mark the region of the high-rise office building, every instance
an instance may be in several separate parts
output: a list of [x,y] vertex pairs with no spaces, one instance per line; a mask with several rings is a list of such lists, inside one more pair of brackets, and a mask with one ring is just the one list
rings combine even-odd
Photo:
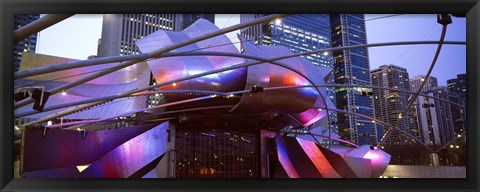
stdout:
[[465,121],[465,110],[461,107],[435,98],[442,99],[465,106],[465,100],[461,98],[458,94],[449,91],[449,88],[444,86],[440,86],[438,87],[434,87],[429,91],[424,94],[434,97],[432,98],[428,98],[423,96],[419,96],[413,106],[415,109],[418,122],[419,138],[428,145],[444,145],[460,134],[464,133],[465,127],[464,123]]
[[[440,140],[442,145],[444,145],[456,137],[460,134],[464,132],[465,127],[464,126],[465,119],[464,118],[465,109],[457,105],[455,105],[439,100],[435,100],[435,106],[437,113],[438,124],[440,133]],[[435,97],[440,98],[465,106],[465,101],[460,95],[453,92],[449,91],[449,87],[441,86],[433,89],[431,94]]]
[[[434,105],[435,99],[422,96],[418,96],[415,102],[413,107],[416,111],[418,130],[419,139],[423,142],[428,145],[441,145],[439,125],[437,111]],[[433,96],[433,92],[428,95]]]
[[[371,85],[370,69],[367,48],[356,48],[332,52],[335,59],[334,72],[333,72],[335,84],[344,84]],[[331,41],[331,46],[336,47],[367,44],[366,36],[365,21],[363,14],[330,14]],[[343,114],[338,114],[338,126],[339,134],[342,138],[358,144],[373,144],[377,143],[383,134],[380,126],[370,120],[353,115]],[[362,95],[362,89],[358,88],[336,88],[336,106],[340,109],[368,116],[375,117],[375,113],[373,103],[373,96],[369,95]]]
[[101,42],[99,48],[99,57],[124,55],[137,54],[141,51],[136,47],[135,42],[158,30],[164,30],[177,31],[181,30],[181,22],[179,22],[179,15],[175,14],[104,14],[103,17],[102,33]]
[[466,86],[466,74],[458,74],[456,79],[451,79],[447,80],[448,87],[451,93],[452,92],[459,94],[459,96],[465,99],[466,99],[466,91],[467,93]]
[[[242,36],[255,43],[255,44],[269,46],[269,45],[286,47],[291,51],[295,53],[306,52],[321,49],[330,48],[330,29],[329,14],[295,14],[290,16],[289,16],[272,21],[268,23],[256,25],[242,29],[241,32]],[[315,65],[332,68],[334,63],[332,55],[330,52],[322,52],[324,53],[313,54],[302,56],[301,57],[309,60]],[[240,14],[240,22],[242,23],[268,15],[269,14]],[[335,104],[335,93],[333,88],[327,87],[327,97]],[[330,120],[336,121],[338,115],[334,112],[329,112]],[[332,132],[338,135],[338,130],[334,123],[332,126]],[[332,77],[325,82],[333,84],[333,75]]]
[[[37,44],[37,34],[34,34],[18,42],[14,43],[13,58],[14,67],[15,71],[18,71],[20,67],[21,60],[23,52],[28,52],[35,53]],[[40,14],[30,14],[26,15],[20,14],[15,14],[14,17],[14,30],[16,30],[40,18]]]
[[[134,54],[138,54],[141,52],[135,44],[135,42],[154,32],[159,30],[180,31],[192,24],[200,18],[204,18],[214,23],[214,14],[105,14],[103,17],[102,36],[98,43],[98,57],[129,55]],[[160,93],[155,95],[149,96],[147,106],[151,106],[160,104],[163,101]],[[153,76],[151,76],[150,84],[156,83]]]
[[[416,132],[416,122],[410,123],[412,114],[403,114],[407,106],[407,100],[409,95],[403,92],[375,89],[373,91],[374,97],[375,114],[377,118],[392,125],[398,124],[400,129],[414,135],[412,133]],[[372,83],[375,86],[406,90],[410,90],[409,77],[407,70],[401,67],[393,65],[383,65],[371,71]],[[387,139],[387,143],[392,144],[403,144],[410,143],[411,139],[398,131],[393,131],[393,134]]]
[[438,82],[436,77],[430,76],[427,80],[424,78],[427,77],[423,75],[420,75],[413,77],[410,81],[411,90],[417,92],[420,87],[422,83],[426,80],[426,82],[427,81],[421,92],[427,92],[433,90],[434,87],[438,87]]
[[[418,136],[421,141],[427,144],[432,145],[440,145],[440,131],[438,126],[437,111],[435,108],[435,99],[422,96],[418,96],[414,102],[412,106],[413,110],[413,114],[416,118],[418,130]],[[429,95],[433,96],[432,90],[436,87],[438,87],[438,82],[436,77],[431,76],[427,79],[425,75],[418,75],[409,80],[410,84],[411,91],[415,92],[419,90],[420,86],[426,81],[425,85],[421,90],[424,94],[429,93]]]

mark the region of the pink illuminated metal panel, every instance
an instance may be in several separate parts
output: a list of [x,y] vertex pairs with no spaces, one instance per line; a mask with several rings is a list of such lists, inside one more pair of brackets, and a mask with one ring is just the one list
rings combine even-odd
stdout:
[[341,177],[334,169],[328,160],[320,150],[316,144],[312,142],[297,138],[298,143],[299,143],[304,151],[308,156],[322,176],[326,178],[341,178]]
[[280,163],[286,172],[290,179],[291,178],[300,178],[300,176],[295,169],[294,165],[292,163],[289,158],[290,158],[287,153],[285,146],[285,144],[281,141],[280,137],[277,137],[276,140],[277,152]]

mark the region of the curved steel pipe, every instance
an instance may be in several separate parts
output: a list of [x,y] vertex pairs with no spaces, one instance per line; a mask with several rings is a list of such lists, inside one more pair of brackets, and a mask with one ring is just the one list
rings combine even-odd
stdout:
[[[169,111],[153,114],[156,115],[163,115],[168,114],[179,113],[195,111],[203,110],[216,109],[220,109],[229,108],[233,106],[234,105],[227,105],[223,106],[218,106],[206,107],[202,107],[187,109],[177,110],[173,111]],[[81,124],[90,123],[95,123],[93,122],[97,120],[89,120],[85,121],[81,121],[71,122],[46,126],[48,128],[56,128],[65,126],[69,126]],[[142,116],[140,117],[144,117],[146,116]]]
[[[440,53],[446,34],[447,28],[447,24],[443,24],[442,31],[439,43],[434,56],[433,60],[425,77],[425,79],[428,79],[435,65]],[[417,91],[409,101],[405,109],[401,114],[406,114],[406,113],[417,98],[423,88],[426,84],[427,80],[425,80],[418,89]],[[380,146],[384,144],[385,140],[389,138],[392,133],[391,129],[387,131],[387,132],[379,143],[378,146]],[[396,121],[398,122],[395,125],[396,128],[400,125],[400,121]]]
[[393,126],[390,124],[380,120],[371,117],[356,113],[342,110],[336,109],[330,109],[333,111],[346,114],[353,115],[371,120],[379,123],[385,126],[386,127],[391,127],[390,131],[391,130],[395,129],[411,138],[420,143],[429,150],[429,151],[434,152],[430,147],[414,136],[405,131]]
[[[137,60],[148,58],[148,53],[144,53],[140,54],[121,56],[113,56],[73,62],[56,64],[48,66],[41,67],[15,72],[14,77],[16,79],[53,72],[70,69],[110,63]],[[434,44],[438,44],[438,41],[406,41],[404,42],[397,42],[377,43],[360,45],[340,47],[321,49],[314,51],[301,53],[290,57],[296,57],[296,56],[312,54],[320,52],[336,51],[344,49],[362,48],[375,47],[387,46],[404,45],[417,45]],[[172,56],[179,55],[177,56],[187,55],[195,52],[186,52],[184,53],[167,53],[154,58],[159,58]],[[467,42],[453,41],[447,41],[443,44],[460,45],[465,45]]]
[[17,42],[22,40],[40,31],[66,19],[74,15],[75,14],[48,14],[14,31],[14,42]]
[[[204,35],[190,39],[186,41],[162,48],[148,53],[146,57],[142,59],[129,61],[104,70],[78,80],[73,82],[68,83],[58,87],[48,90],[52,95],[68,89],[97,78],[111,73],[113,72],[132,65],[150,58],[156,57],[168,52],[184,46],[204,40],[213,37],[254,25],[275,19],[281,17],[287,16],[287,14],[276,14],[274,15],[266,16],[258,19],[252,20],[248,22],[239,24],[229,27]],[[34,102],[33,98],[29,98],[13,104],[15,109],[29,104]]]
[[88,99],[80,101],[69,103],[57,105],[55,106],[45,107],[43,111],[42,112],[34,111],[35,110],[25,112],[23,113],[15,114],[14,117],[17,118],[23,117],[31,115],[45,112],[58,109],[74,106],[79,105],[86,104],[94,102],[111,100],[128,97],[134,97],[145,96],[154,94],[175,93],[191,93],[212,94],[216,94],[221,95],[226,93],[213,91],[190,90],[157,90],[159,91],[154,91],[142,92],[130,95],[121,96],[115,95],[107,96],[98,98]]
[[[360,147],[354,143],[344,140],[336,138],[331,138],[331,140],[333,140],[337,141],[351,145],[355,147]],[[307,133],[314,136],[316,136],[324,138],[328,138],[328,136],[326,136],[318,134],[312,133]],[[305,133],[289,132],[284,132],[287,133],[301,134],[305,134]]]
[[[122,93],[116,95],[117,98],[131,95],[132,94],[170,84],[195,78],[213,74],[230,70],[235,69],[251,66],[263,63],[268,63],[282,67],[291,70],[296,73],[303,77],[313,85],[315,84],[308,78],[306,76],[295,69],[280,63],[262,58],[258,57],[241,54],[230,53],[208,52],[203,52],[199,53],[191,53],[188,55],[206,55],[225,56],[229,56],[245,58],[256,60],[260,61],[256,62],[236,65],[229,67],[210,71],[180,78],[153,85],[138,89],[136,89]],[[75,107],[77,108],[66,110],[66,111],[51,115],[44,118],[21,125],[22,126],[27,126],[46,121],[75,112],[80,110],[98,105],[104,102],[110,100],[104,100],[93,103],[80,106]],[[320,90],[316,86],[315,88],[322,98],[323,97]]]

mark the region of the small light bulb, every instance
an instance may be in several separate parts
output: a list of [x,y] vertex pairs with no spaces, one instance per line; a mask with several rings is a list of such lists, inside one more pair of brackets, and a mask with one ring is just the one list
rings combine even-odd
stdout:
[[61,95],[64,96],[68,95],[67,94],[67,92],[66,91],[62,91]]
[[178,84],[174,83],[171,85],[175,86]]
[[275,25],[280,25],[281,24],[281,20],[280,19],[276,19],[275,23],[277,24]]

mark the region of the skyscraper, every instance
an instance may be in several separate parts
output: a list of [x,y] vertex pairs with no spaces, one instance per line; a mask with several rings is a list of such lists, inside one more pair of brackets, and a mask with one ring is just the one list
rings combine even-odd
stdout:
[[[411,134],[416,131],[416,122],[411,123],[411,114],[401,114],[405,111],[407,104],[408,94],[402,92],[374,89],[374,102],[376,119],[377,118],[392,125],[399,124],[399,128]],[[371,71],[372,83],[375,86],[392,88],[406,90],[410,90],[409,77],[407,70],[401,67],[393,65],[383,65]],[[401,144],[408,143],[411,139],[397,131],[394,131],[387,141],[389,144]],[[400,114],[405,117],[400,118]]]
[[466,91],[467,93],[466,86],[466,74],[458,74],[456,79],[451,79],[447,80],[448,87],[451,93],[452,92],[459,94],[459,96],[465,99],[466,99]]
[[[18,42],[14,43],[13,57],[14,67],[15,71],[18,71],[20,67],[21,60],[23,52],[28,52],[35,53],[36,49],[37,39],[37,34],[34,34]],[[14,30],[16,30],[40,18],[40,14],[31,14],[25,15],[19,14],[15,14],[14,17]]]
[[[103,19],[102,36],[98,44],[98,57],[138,54],[141,52],[135,44],[135,42],[158,30],[180,31],[192,24],[200,18],[204,18],[214,23],[214,14],[104,14]],[[147,105],[151,106],[159,104],[162,102],[162,94],[157,94],[149,97]],[[152,75],[151,76],[150,84],[156,83]]]
[[[455,105],[439,100],[435,100],[435,108],[437,112],[438,125],[439,127],[441,144],[444,145],[453,139],[458,135],[464,132],[464,117],[465,109]],[[441,98],[461,105],[465,105],[464,101],[459,94],[454,93],[449,91],[449,87],[441,86],[433,89],[431,94],[435,97]]]
[[[435,104],[435,99],[422,96],[418,96],[413,107],[416,110],[419,134],[419,139],[428,145],[441,145],[439,125],[437,111],[433,105],[433,108],[431,104]],[[433,93],[429,93],[430,96],[433,96]]]
[[[335,59],[334,74],[333,72],[335,84],[346,84],[371,85],[370,69],[367,48],[356,48],[332,52]],[[330,19],[331,37],[332,47],[336,47],[367,44],[366,36],[365,21],[363,14],[331,14]],[[339,134],[342,138],[358,144],[373,144],[377,143],[383,134],[381,128],[370,120],[352,115],[344,114],[338,114],[338,126]],[[336,88],[336,104],[337,108],[352,112],[358,113],[366,116],[375,117],[375,113],[373,103],[373,97],[361,94],[362,89]]]
[[141,51],[136,47],[135,42],[158,30],[164,30],[177,31],[181,30],[181,22],[179,22],[179,15],[175,14],[104,14],[103,17],[102,33],[101,42],[99,48],[99,57],[124,55],[137,54]]
[[[417,92],[423,82],[424,80],[425,82],[425,76],[423,75],[419,75],[414,77],[410,80],[410,82],[411,90]],[[427,92],[433,90],[434,87],[438,87],[438,82],[436,77],[430,76],[427,80],[427,82],[424,87],[423,87],[421,92]]]
[[[435,108],[435,99],[422,96],[418,96],[414,102],[412,106],[414,110],[413,112],[416,117],[417,124],[418,130],[418,136],[421,141],[427,144],[432,145],[440,145],[440,131],[438,126],[437,111]],[[427,81],[423,87],[421,92],[426,93],[430,92],[429,95],[434,96],[431,92],[434,88],[438,86],[437,77],[430,76],[427,80],[424,75],[418,75],[409,80],[410,84],[411,91],[418,91],[423,82]]]
[[[295,14],[268,23],[256,25],[242,29],[241,33],[244,37],[258,45],[264,45],[283,46],[295,53],[306,52],[321,49],[330,48],[330,29],[329,14]],[[325,51],[324,53],[314,54],[304,56],[300,56],[311,61],[315,65],[323,67],[333,68],[334,61],[331,53]],[[240,22],[242,23],[268,15],[269,14],[240,14]],[[335,93],[333,88],[327,88],[327,97],[335,104]],[[337,117],[336,113],[330,111],[329,117],[332,121],[336,121]],[[332,125],[332,130],[335,134],[339,134],[336,125]],[[333,84],[333,75],[332,77],[325,82]]]

